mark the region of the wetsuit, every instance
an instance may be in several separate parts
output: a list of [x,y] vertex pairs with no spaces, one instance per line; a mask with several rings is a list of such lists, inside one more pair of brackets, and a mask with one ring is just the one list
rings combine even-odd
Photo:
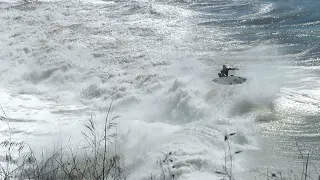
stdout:
[[239,68],[229,68],[223,67],[223,70],[222,68],[221,73],[218,73],[219,77],[227,77],[228,75],[228,71],[231,70],[236,70]]

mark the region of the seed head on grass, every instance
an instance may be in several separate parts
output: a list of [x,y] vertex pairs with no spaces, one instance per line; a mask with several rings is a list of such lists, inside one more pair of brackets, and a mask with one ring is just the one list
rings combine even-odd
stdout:
[[231,133],[229,134],[224,136],[224,141],[227,141],[231,135],[232,136],[236,134],[237,133]]
[[241,150],[239,151],[237,151],[233,154],[238,154],[244,151]]
[[[112,138],[116,138],[116,133],[111,130],[117,126],[115,120],[118,116],[114,118],[106,118],[105,125],[103,129],[103,134],[99,133],[98,129],[92,117],[89,119],[89,123],[84,125],[87,131],[88,132],[82,132],[84,139],[86,140],[87,146],[83,148],[80,154],[75,151],[70,146],[69,153],[67,148],[61,148],[57,151],[54,152],[46,158],[42,152],[42,157],[38,158],[29,146],[29,151],[22,154],[21,153],[24,148],[25,144],[21,142],[14,142],[11,138],[11,129],[6,117],[0,117],[0,122],[5,122],[8,126],[9,130],[8,139],[0,142],[0,146],[6,150],[5,157],[5,165],[0,164],[0,179],[49,179],[70,179],[85,180],[85,179],[124,180],[128,176],[124,173],[124,169],[120,165],[120,157],[115,149],[115,155],[111,154],[108,148]],[[107,117],[109,117],[111,108],[109,108]],[[13,154],[18,155],[16,158]]]

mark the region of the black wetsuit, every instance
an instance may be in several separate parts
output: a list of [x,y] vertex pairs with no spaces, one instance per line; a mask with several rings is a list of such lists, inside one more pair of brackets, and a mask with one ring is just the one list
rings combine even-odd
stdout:
[[231,70],[235,70],[238,68],[223,68],[221,71],[221,73],[218,73],[219,77],[227,77],[228,75],[228,71]]
[[228,71],[232,68],[225,68],[227,69],[222,69],[221,71],[221,75],[225,77],[229,76],[228,75]]

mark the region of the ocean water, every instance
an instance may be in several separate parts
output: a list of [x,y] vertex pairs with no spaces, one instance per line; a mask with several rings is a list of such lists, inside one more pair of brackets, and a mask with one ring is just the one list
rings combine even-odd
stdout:
[[[234,157],[234,171],[236,179],[254,179],[254,168],[263,173],[269,169],[301,171],[302,163],[296,142],[304,156],[311,148],[310,163],[316,167],[319,156],[320,119],[319,112],[320,94],[319,87],[320,21],[319,2],[315,0],[266,0],[128,0],[124,1],[80,0],[65,1],[61,0],[14,1],[0,0],[0,99],[2,110],[1,116],[7,116],[12,130],[12,138],[25,141],[36,150],[49,150],[60,144],[76,147],[84,141],[81,132],[85,129],[83,125],[92,116],[98,124],[102,123],[112,102],[112,114],[119,115],[117,129],[118,136],[115,142],[125,168],[129,173],[128,180],[150,179],[151,174],[162,174],[156,159],[171,151],[174,167],[172,171],[178,179],[222,179],[215,171],[221,171],[224,161],[226,146],[224,135],[231,133],[237,133],[229,139],[233,151],[243,151]],[[245,84],[234,86],[223,86],[212,82],[224,64],[241,69],[232,73],[249,79]],[[7,128],[4,123],[1,127],[1,138],[5,139]]]

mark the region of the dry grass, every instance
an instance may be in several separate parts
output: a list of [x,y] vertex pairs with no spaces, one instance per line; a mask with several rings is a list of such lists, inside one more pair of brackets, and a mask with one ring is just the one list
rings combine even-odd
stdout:
[[[127,174],[121,162],[121,156],[117,153],[117,149],[110,150],[110,146],[117,137],[115,129],[117,125],[116,121],[118,116],[111,116],[112,104],[109,107],[103,126],[102,131],[97,126],[92,116],[85,125],[86,131],[82,132],[83,137],[87,145],[83,148],[74,150],[73,148],[60,148],[52,152],[49,156],[44,154],[36,155],[30,146],[22,142],[13,141],[11,134],[11,128],[6,115],[2,108],[4,116],[0,116],[0,120],[9,128],[5,133],[6,139],[0,142],[0,147],[3,152],[0,167],[0,179],[7,180],[13,179],[44,180],[68,179],[73,180],[123,180],[127,179]],[[311,177],[310,172],[310,150],[304,155],[296,140],[296,145],[302,160],[303,160],[302,169],[298,176],[293,174],[293,170],[285,173],[279,171],[263,173],[259,171],[254,171],[259,175],[258,179],[277,180],[320,180],[319,174],[315,177]],[[234,180],[233,163],[235,156],[243,151],[233,151],[230,145],[229,139],[237,133],[231,133],[224,136],[225,146],[225,161],[221,171],[215,171],[215,173],[221,175],[223,179]],[[164,158],[159,158],[157,163],[160,169],[160,174],[156,175],[151,175],[150,179],[173,180],[177,178],[173,172],[176,168],[171,157],[172,153],[164,153]]]
[[234,180],[233,167],[233,160],[235,155],[240,153],[243,151],[232,151],[231,148],[229,140],[231,136],[235,135],[237,133],[229,133],[231,134],[226,134],[224,137],[224,141],[226,144],[224,160],[225,160],[225,164],[223,166],[222,171],[215,171],[215,173],[223,176],[223,179],[225,179],[225,178],[230,180]]
[[48,156],[43,153],[40,156],[35,154],[33,150],[22,142],[14,142],[11,137],[11,128],[4,111],[3,113],[5,116],[1,116],[0,120],[8,126],[8,132],[4,141],[0,142],[1,147],[5,154],[0,165],[0,178],[4,180],[15,179],[27,179],[38,180],[42,179],[51,180],[59,179],[82,180],[82,179],[89,180],[123,180],[127,178],[127,175],[122,167],[121,158],[118,154],[116,149],[110,150],[111,143],[116,139],[117,135],[115,131],[117,116],[111,116],[112,103],[109,107],[105,121],[102,133],[100,133],[92,117],[88,120],[88,124],[85,123],[86,131],[82,133],[87,145],[85,148],[79,148],[74,151],[72,147],[66,148],[62,148],[55,150]]
[[275,170],[270,171],[268,168],[266,172],[262,172],[259,170],[253,170],[252,172],[256,173],[259,176],[255,178],[257,179],[278,180],[320,180],[320,176],[317,169],[315,165],[313,165],[314,169],[313,176],[310,169],[311,163],[310,154],[311,156],[311,149],[304,153],[303,152],[300,146],[297,141],[296,139],[295,142],[299,155],[302,160],[302,170],[298,172],[296,172],[292,170],[283,171]]
[[172,158],[171,159],[172,152],[168,152],[170,153],[163,153],[164,157],[160,158],[157,159],[157,164],[158,164],[161,171],[160,175],[158,176],[153,176],[152,174],[150,180],[156,179],[167,180],[175,180],[175,175],[172,170],[176,168],[174,164],[173,164],[174,162]]

